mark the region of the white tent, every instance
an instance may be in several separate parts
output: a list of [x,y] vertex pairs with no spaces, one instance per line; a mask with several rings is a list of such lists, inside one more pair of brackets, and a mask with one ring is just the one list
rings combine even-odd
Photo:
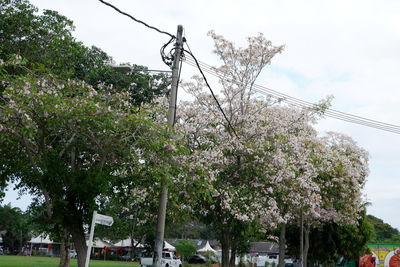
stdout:
[[216,254],[217,252],[217,251],[213,249],[210,245],[208,241],[207,241],[204,247],[201,248],[196,251],[199,252],[206,252],[210,251]]
[[53,244],[60,244],[59,242],[55,242],[50,239],[48,235],[42,234],[39,235],[31,238],[27,243],[30,244],[30,251],[25,251],[28,252],[31,256],[32,252],[34,246],[36,251],[36,248],[39,252],[44,254],[48,256],[54,256],[54,252],[52,248]]
[[125,239],[118,242],[113,245],[116,247],[133,247],[134,246],[140,248],[145,247],[141,244],[137,244],[139,243],[135,240],[134,241],[134,245],[132,246],[131,239],[129,238],[127,239]]
[[[114,246],[110,243],[102,240],[98,238],[95,238],[93,242],[92,248],[97,248],[112,247]],[[87,245],[89,244],[89,240],[86,241]]]
[[35,237],[32,237],[30,241],[28,241],[28,243],[35,244],[53,244],[53,241],[46,235],[39,235]]
[[175,251],[176,250],[175,247],[170,244],[166,241],[164,241],[164,249],[166,250]]

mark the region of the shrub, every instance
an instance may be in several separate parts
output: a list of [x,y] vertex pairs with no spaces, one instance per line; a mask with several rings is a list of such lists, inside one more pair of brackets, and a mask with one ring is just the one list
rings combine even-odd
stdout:
[[196,253],[196,246],[192,242],[184,240],[182,240],[175,243],[176,252],[179,254],[183,261],[188,259]]

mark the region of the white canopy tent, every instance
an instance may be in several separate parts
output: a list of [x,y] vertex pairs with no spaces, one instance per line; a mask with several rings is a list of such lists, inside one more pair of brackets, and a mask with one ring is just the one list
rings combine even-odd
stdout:
[[[98,238],[95,238],[93,242],[93,243],[92,247],[95,248],[114,247],[112,246],[114,245],[110,243],[102,240]],[[89,240],[86,241],[87,245],[89,244]]]
[[216,254],[217,254],[217,251],[213,249],[210,245],[208,241],[207,241],[204,247],[201,248],[196,251],[199,252],[206,252],[210,251]]
[[32,237],[30,241],[28,241],[28,243],[35,244],[53,244],[54,242],[46,235],[39,235],[35,237]]
[[60,244],[59,242],[55,242],[48,237],[50,236],[43,234],[41,234],[35,237],[34,235],[27,243],[30,244],[29,255],[32,255],[32,252],[35,247],[35,251],[40,251],[38,252],[42,253],[47,256],[54,256],[53,245],[56,244]]
[[175,247],[170,244],[166,241],[164,241],[164,248],[165,250],[176,251]]
[[144,247],[143,245],[139,243],[139,244],[135,239],[132,246],[131,239],[129,238],[127,239],[125,239],[118,242],[113,245],[116,247],[136,247],[140,248]]

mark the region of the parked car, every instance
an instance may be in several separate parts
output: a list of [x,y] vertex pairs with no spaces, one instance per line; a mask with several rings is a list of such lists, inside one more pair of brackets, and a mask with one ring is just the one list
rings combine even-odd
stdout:
[[[161,266],[164,267],[182,267],[182,263],[180,259],[172,252],[162,252]],[[153,264],[153,258],[147,257],[149,258],[141,258],[140,264],[141,262],[141,267],[151,267]]]
[[70,254],[69,252],[70,258],[76,258],[77,257],[77,253],[75,249],[70,250]]
[[285,267],[298,267],[299,265],[297,261],[297,260],[291,258],[287,258],[286,260],[285,258]]
[[267,255],[267,257],[266,262],[271,265],[277,266],[279,261],[279,256],[277,255]]
[[208,261],[207,260],[204,256],[196,254],[197,255],[193,255],[188,261],[189,264],[204,264]]

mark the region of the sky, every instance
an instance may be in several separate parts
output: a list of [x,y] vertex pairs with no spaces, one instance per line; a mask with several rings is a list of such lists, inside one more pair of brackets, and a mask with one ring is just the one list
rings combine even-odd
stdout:
[[[213,44],[206,32],[213,30],[239,46],[245,46],[247,37],[262,33],[276,45],[285,45],[285,51],[273,58],[271,64],[264,69],[256,83],[310,102],[316,102],[330,95],[334,96],[332,108],[344,112],[400,126],[399,108],[400,103],[400,0],[278,0],[234,0],[170,1],[108,0],[120,9],[149,24],[175,35],[178,23],[183,25],[186,39],[194,55],[203,62],[217,66],[221,64],[213,53]],[[160,47],[169,40],[168,36],[161,34],[133,21],[95,0],[30,0],[39,10],[48,9],[55,10],[74,21],[75,29],[74,36],[88,46],[94,45],[106,51],[118,63],[128,62],[146,66],[150,69],[169,69],[161,60],[159,53]],[[321,134],[327,131],[336,131],[349,135],[370,153],[370,174],[364,190],[367,201],[372,204],[367,208],[369,213],[400,229],[400,219],[396,212],[400,203],[400,165],[398,161],[400,153],[400,135],[328,118],[319,121],[317,127]],[[11,203],[24,209],[29,203],[29,195],[16,200],[16,192],[10,188],[3,203]],[[197,71],[184,63],[181,77],[186,80]],[[184,99],[185,95],[178,91],[178,98]]]

